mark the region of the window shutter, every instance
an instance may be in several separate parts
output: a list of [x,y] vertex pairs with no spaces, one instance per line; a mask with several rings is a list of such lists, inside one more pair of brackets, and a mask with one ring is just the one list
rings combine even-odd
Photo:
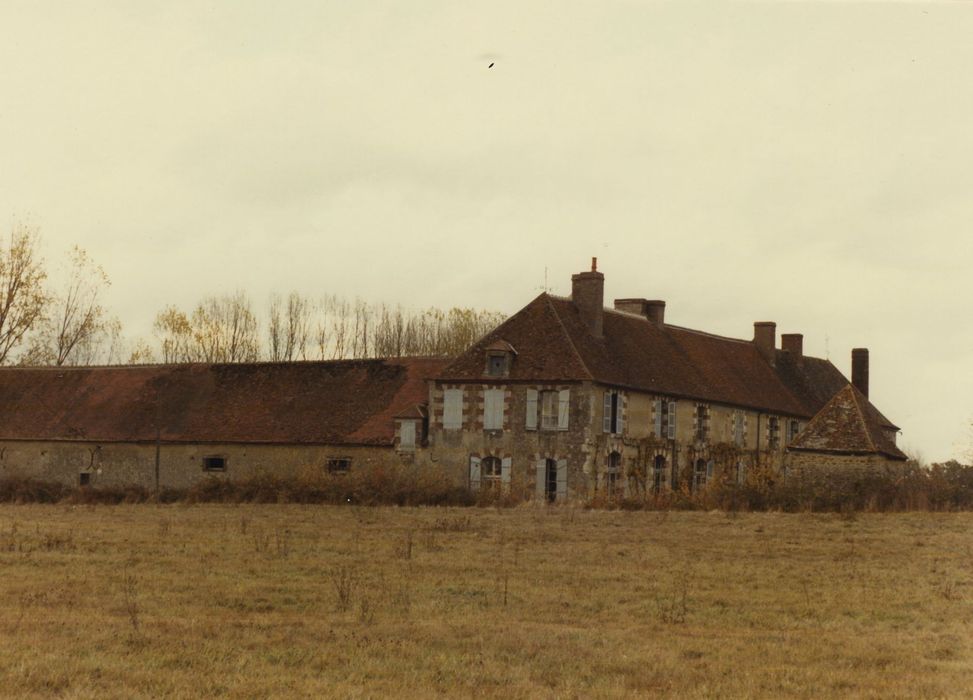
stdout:
[[405,420],[400,423],[400,447],[414,447],[416,435],[415,422],[411,420]]
[[481,459],[477,456],[473,456],[471,455],[469,464],[470,474],[470,489],[476,491],[480,489],[481,471]]
[[624,432],[625,406],[624,395],[618,392],[616,401],[617,407],[617,418],[616,433],[621,436]]
[[545,496],[546,470],[546,459],[539,459],[536,463],[536,475],[535,494],[538,500],[543,500]]
[[483,421],[485,430],[501,430],[503,426],[503,398],[504,392],[500,389],[484,389],[484,416]]
[[559,459],[557,462],[557,485],[556,496],[558,501],[564,501],[567,497],[567,459]]
[[501,483],[508,486],[510,483],[512,459],[509,457],[503,457],[501,464]]
[[570,389],[563,389],[559,391],[558,416],[558,430],[563,431],[567,431],[569,427]]
[[676,401],[669,401],[668,406],[668,412],[667,437],[670,439],[675,439],[676,435]]
[[661,399],[656,399],[654,403],[654,435],[658,438],[662,438],[662,407],[663,403]]
[[711,478],[713,476],[714,464],[714,460],[711,459],[706,462],[706,473],[708,478]]
[[444,404],[443,425],[444,429],[458,429],[462,428],[462,415],[463,393],[463,389],[446,389],[444,392]]
[[536,430],[538,417],[538,390],[531,388],[527,388],[526,411],[526,428],[529,430]]
[[603,432],[610,433],[612,429],[611,418],[612,396],[612,392],[608,391],[605,391],[604,396],[603,419]]

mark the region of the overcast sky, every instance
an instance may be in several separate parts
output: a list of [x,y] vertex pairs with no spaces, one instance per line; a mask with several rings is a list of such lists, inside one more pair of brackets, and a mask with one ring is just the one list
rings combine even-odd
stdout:
[[779,332],[803,332],[806,353],[828,357],[847,375],[852,347],[871,348],[871,399],[903,430],[899,444],[931,461],[962,455],[973,441],[969,426],[973,411],[973,243],[973,6],[961,3],[795,3],[715,4],[628,2],[240,2],[2,2],[0,11],[0,225],[28,220],[42,230],[44,255],[53,263],[75,242],[101,263],[113,281],[107,302],[131,336],[149,335],[154,314],[167,303],[189,307],[205,295],[244,289],[261,308],[271,292],[333,293],[414,307],[461,305],[514,313],[548,284],[554,293],[569,294],[571,276],[598,256],[608,297],[665,298],[670,323],[750,339],[754,320],[775,320]]

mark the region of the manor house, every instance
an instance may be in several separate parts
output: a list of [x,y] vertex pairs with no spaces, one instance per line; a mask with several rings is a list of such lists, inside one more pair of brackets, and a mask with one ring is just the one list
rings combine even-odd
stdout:
[[714,478],[744,480],[760,469],[782,474],[808,469],[880,469],[906,459],[895,443],[898,429],[868,401],[868,350],[853,349],[851,383],[829,361],[804,355],[801,334],[777,334],[774,322],[756,322],[752,339],[731,339],[666,323],[665,302],[638,298],[615,299],[612,309],[604,306],[604,275],[593,268],[573,276],[569,298],[542,293],[453,361],[408,358],[353,361],[76,368],[0,368],[0,476],[25,475],[91,485],[131,483],[153,488],[186,486],[206,477],[234,478],[263,472],[346,471],[384,465],[440,471],[473,490],[492,488],[547,501],[593,496],[632,497],[679,488],[702,490]]

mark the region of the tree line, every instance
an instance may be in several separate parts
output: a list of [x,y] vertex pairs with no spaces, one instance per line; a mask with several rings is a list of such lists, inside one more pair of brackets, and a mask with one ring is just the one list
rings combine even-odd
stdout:
[[101,303],[111,281],[105,271],[77,246],[70,250],[63,265],[62,283],[50,284],[45,263],[39,256],[37,229],[17,224],[0,253],[0,364],[52,365],[136,364],[200,362],[215,363],[348,359],[416,356],[449,357],[459,354],[505,318],[500,313],[467,308],[408,310],[399,305],[374,304],[330,294],[316,298],[296,292],[271,296],[263,317],[244,291],[207,297],[186,310],[170,304],[155,314],[152,337],[126,341],[120,322]]

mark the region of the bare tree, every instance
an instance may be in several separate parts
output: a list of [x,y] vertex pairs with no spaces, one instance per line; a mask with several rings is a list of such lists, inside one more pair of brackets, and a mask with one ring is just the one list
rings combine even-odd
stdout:
[[306,359],[311,320],[311,305],[306,298],[295,292],[291,292],[284,303],[279,296],[274,295],[271,300],[268,328],[269,352],[271,361],[289,361]]
[[74,364],[92,364],[110,359],[111,350],[107,345],[120,336],[120,323],[115,319],[110,319],[100,301],[104,289],[110,285],[110,281],[103,268],[92,261],[86,251],[75,245],[70,252],[64,288],[48,299],[48,310],[34,335],[28,357],[31,362],[57,365]]
[[239,291],[233,295],[207,298],[197,306],[193,313],[191,321],[194,341],[202,360],[206,362],[248,362],[257,361],[259,352],[258,323],[249,300],[244,292]]
[[200,360],[196,350],[192,325],[186,314],[173,306],[168,306],[157,314],[154,324],[154,333],[159,341],[163,363],[191,362]]
[[26,335],[43,320],[48,297],[44,288],[46,274],[37,253],[38,236],[36,230],[19,223],[12,231],[6,249],[0,249],[0,364],[6,363],[15,349],[24,341]]

